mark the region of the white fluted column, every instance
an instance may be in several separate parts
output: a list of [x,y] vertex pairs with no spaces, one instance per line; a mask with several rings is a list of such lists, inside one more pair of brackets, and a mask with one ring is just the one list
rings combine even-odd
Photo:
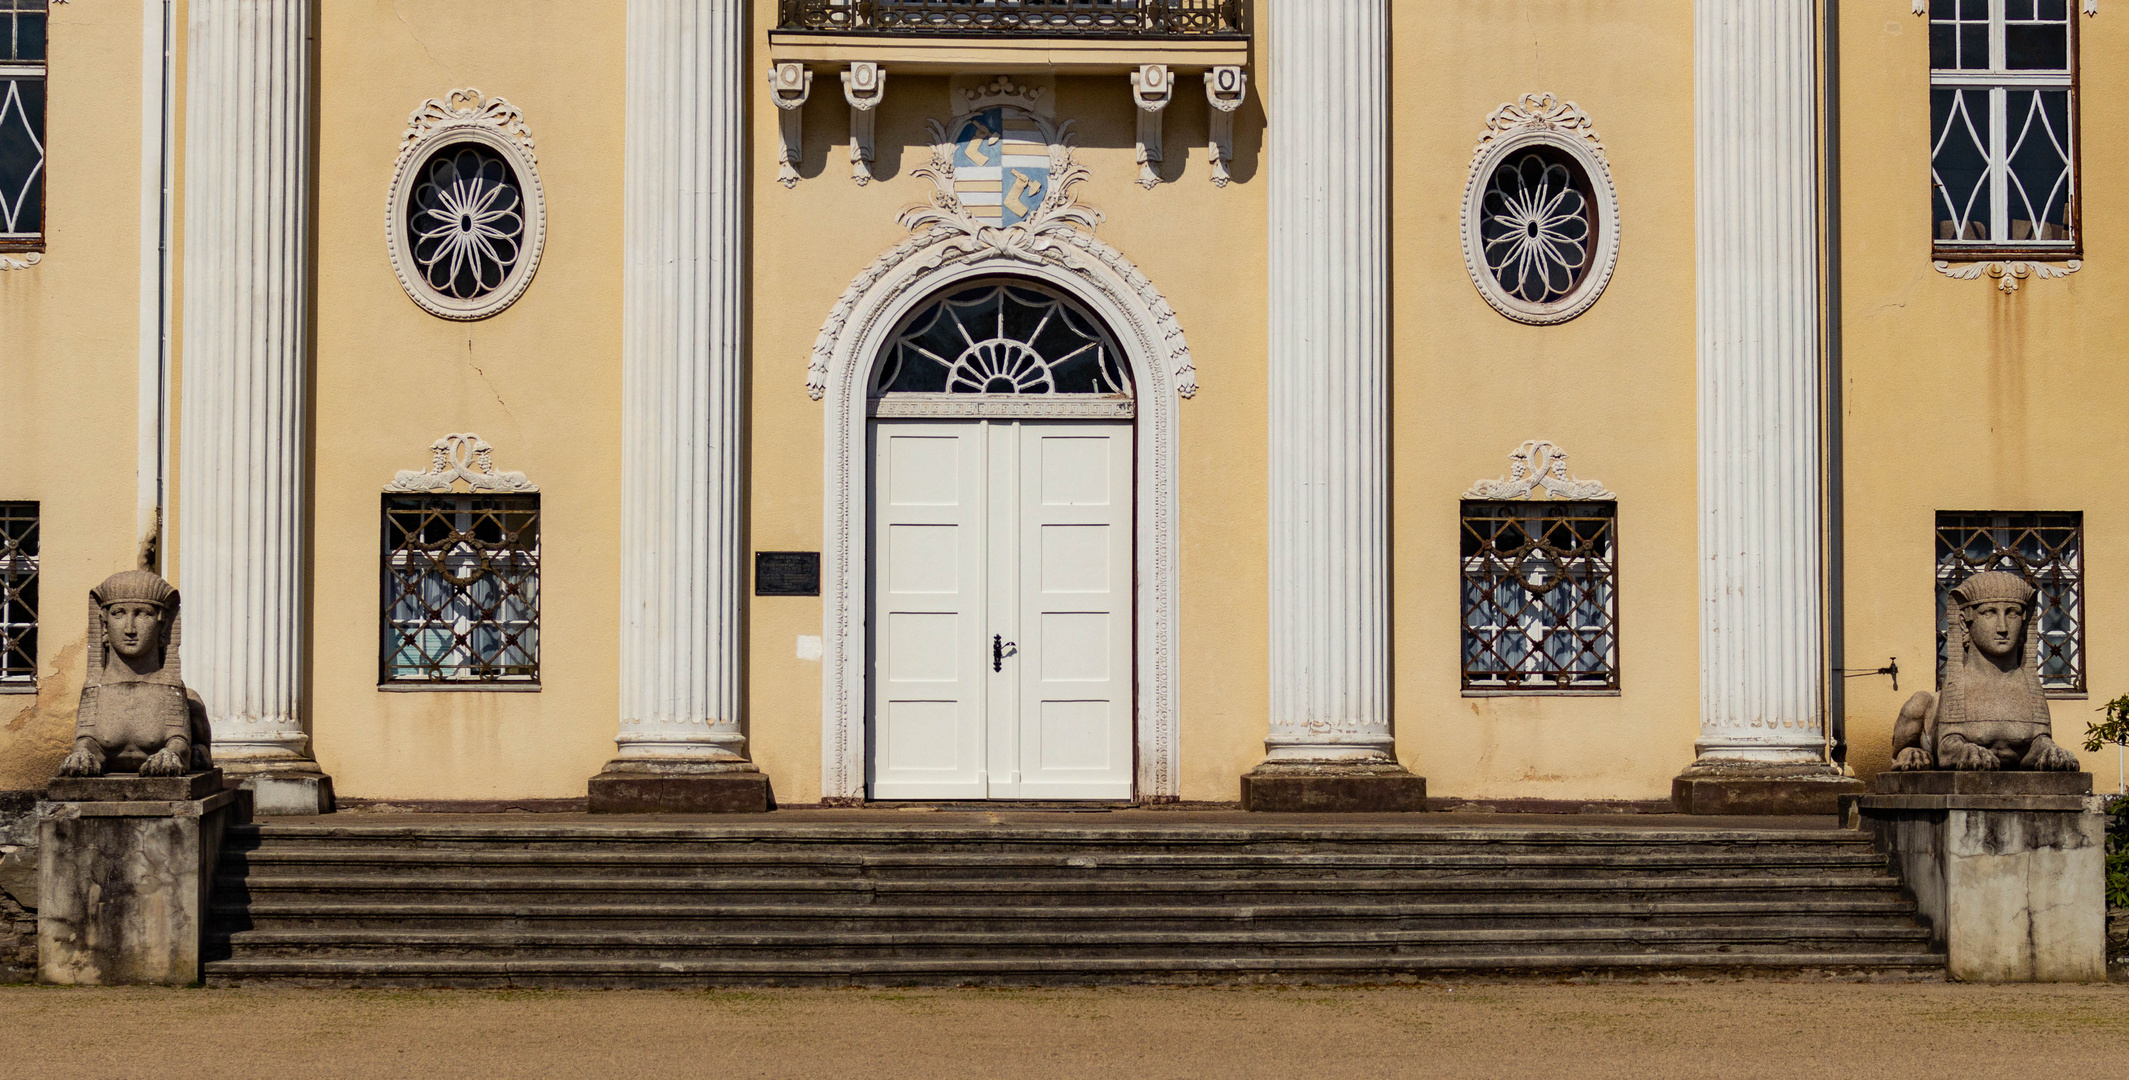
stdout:
[[1822,406],[1817,133],[1818,50],[1815,0],[1696,0],[1696,163],[1702,736],[1696,744],[1701,764],[1810,765],[1826,761],[1824,741]]
[[746,742],[740,726],[743,451],[744,107],[743,0],[629,0],[628,21],[624,271],[622,540],[619,758],[610,769],[657,771],[743,762]]
[[1392,755],[1388,669],[1386,217],[1387,7],[1385,0],[1279,0],[1268,31],[1270,81],[1263,94],[1269,116],[1269,527],[1271,711],[1267,761],[1385,761]]
[[[209,709],[216,763],[232,773],[315,772],[299,717],[305,626],[303,599],[310,162],[310,0],[193,0],[189,7],[184,196],[184,280],[178,565],[183,601],[185,672]],[[296,809],[260,794],[261,812]],[[314,778],[298,786],[317,798]]]

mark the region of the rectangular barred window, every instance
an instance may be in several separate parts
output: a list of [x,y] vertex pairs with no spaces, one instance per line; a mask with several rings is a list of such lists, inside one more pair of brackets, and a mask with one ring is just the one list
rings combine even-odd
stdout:
[[1615,502],[1504,502],[1466,500],[1462,504],[1463,687],[1466,693],[1616,691],[1619,687]]
[[2079,187],[2077,172],[2076,27],[2071,0],[1930,0],[1932,194],[1935,247],[1940,257],[1973,257],[2006,248],[2029,255],[2076,254]]
[[39,543],[39,505],[34,502],[0,502],[0,691],[34,688],[37,658]]
[[40,250],[43,241],[45,188],[46,21],[48,0],[0,0],[0,251]]
[[384,496],[383,619],[381,681],[388,684],[537,683],[539,638],[539,495],[401,495]]
[[1948,660],[1946,652],[1949,590],[1975,573],[1998,569],[2017,574],[2038,591],[2040,676],[2043,687],[2049,694],[2072,695],[2085,693],[2082,563],[2082,514],[2078,512],[2003,513],[1958,511],[1937,513],[1935,581],[1939,686]]

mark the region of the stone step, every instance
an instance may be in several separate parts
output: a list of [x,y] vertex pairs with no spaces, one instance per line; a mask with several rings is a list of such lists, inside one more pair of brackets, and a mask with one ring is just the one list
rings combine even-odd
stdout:
[[625,902],[685,898],[701,901],[865,905],[879,902],[1044,905],[1128,904],[1162,897],[1162,902],[1213,905],[1292,902],[1312,898],[1405,903],[1476,896],[1531,901],[1600,894],[1619,901],[1772,893],[1797,899],[1831,899],[1855,891],[1884,892],[1898,888],[1891,874],[1852,875],[1615,878],[1598,876],[1563,878],[1508,877],[1321,879],[1221,879],[1153,878],[1122,880],[1100,878],[876,880],[793,878],[664,878],[379,876],[220,878],[216,894],[253,901],[312,897],[415,903],[443,898],[492,902]]
[[1084,878],[1183,875],[1205,878],[1320,877],[1356,878],[1426,874],[1637,875],[1678,874],[1732,875],[1744,869],[1759,874],[1885,871],[1886,859],[1865,845],[1856,850],[1744,853],[1723,849],[1629,854],[1598,852],[1500,854],[1489,851],[1429,854],[1203,853],[1005,854],[969,852],[873,854],[817,852],[618,852],[373,849],[296,845],[230,853],[226,861],[254,881],[315,875],[384,875],[438,872],[505,877],[565,872],[620,876],[676,876],[696,872],[787,877],[802,873],[835,878],[912,879],[979,876],[1001,878],[1067,875]]
[[1548,928],[1351,932],[1176,931],[1158,932],[1012,932],[846,933],[827,938],[807,933],[614,933],[383,931],[249,931],[232,935],[228,944],[249,959],[273,958],[414,960],[475,959],[510,953],[570,960],[592,954],[603,959],[686,959],[713,953],[716,959],[916,959],[936,955],[976,958],[1046,955],[1085,958],[1195,958],[1306,955],[1434,956],[1660,952],[1927,953],[1929,931],[1915,927],[1839,928],[1789,925],[1670,928]]
[[1803,921],[1826,926],[1915,926],[1914,905],[1888,892],[1879,897],[1817,902],[1771,901],[1628,903],[1527,903],[1192,906],[826,906],[820,905],[566,904],[271,902],[217,905],[211,910],[218,926],[263,930],[467,930],[504,926],[528,929],[647,932],[695,930],[829,933],[939,930],[1106,930],[1187,931],[1231,927],[1289,931],[1341,930],[1464,929],[1560,926],[1614,927],[1725,925],[1793,925]]
[[1167,958],[991,957],[911,960],[825,959],[802,963],[781,960],[665,959],[381,960],[264,958],[216,960],[205,965],[207,984],[363,987],[455,986],[460,987],[615,988],[650,986],[908,985],[1043,985],[1241,983],[1360,983],[1406,981],[1461,974],[1556,977],[1586,973],[1643,977],[1665,973],[1744,974],[1808,973],[1856,976],[1942,978],[1942,956],[1896,952],[1819,953],[1798,951],[1759,953],[1593,953],[1570,955],[1473,954],[1457,956],[1320,956]]
[[1365,826],[1294,824],[1275,826],[1143,825],[1102,829],[1079,826],[931,826],[783,824],[755,825],[616,823],[603,821],[550,824],[291,824],[270,822],[232,827],[227,841],[232,849],[321,845],[338,848],[456,850],[702,851],[923,853],[941,851],[1003,853],[1071,853],[1121,850],[1149,854],[1204,852],[1451,854],[1475,850],[1560,852],[1609,850],[1624,854],[1717,847],[1764,852],[1870,848],[1869,841],[1853,831],[1834,829],[1535,828],[1417,824]]

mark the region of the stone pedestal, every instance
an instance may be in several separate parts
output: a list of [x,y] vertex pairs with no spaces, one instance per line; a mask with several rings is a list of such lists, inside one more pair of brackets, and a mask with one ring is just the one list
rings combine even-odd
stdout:
[[61,985],[194,984],[201,978],[201,950],[209,895],[224,830],[239,813],[239,793],[225,789],[219,770],[172,778],[108,777],[54,780],[47,793],[50,800],[41,824],[39,881],[38,962],[40,980]]
[[768,778],[749,763],[740,762],[721,767],[714,764],[658,767],[618,759],[589,781],[588,808],[592,813],[764,813],[773,807]]
[[1246,812],[1416,812],[1425,810],[1426,781],[1394,763],[1290,762],[1272,761],[1262,764],[1241,778],[1241,803]]
[[1933,931],[1933,944],[1947,953],[1948,971],[1956,979],[1978,982],[2097,982],[2106,980],[2105,818],[2091,797],[2091,774],[2002,772],[1915,772],[1881,774],[1876,793],[1856,800],[1861,823],[1890,857]]
[[1702,761],[1684,770],[1673,782],[1672,799],[1674,809],[1681,814],[1716,815],[1831,815],[1839,813],[1841,797],[1860,795],[1867,789],[1863,783],[1826,764],[1768,765],[1736,762]]

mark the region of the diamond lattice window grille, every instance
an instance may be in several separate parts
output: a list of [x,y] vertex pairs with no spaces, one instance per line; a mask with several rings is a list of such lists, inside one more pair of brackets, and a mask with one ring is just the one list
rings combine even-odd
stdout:
[[45,166],[46,36],[47,0],[0,0],[0,245],[16,248],[33,245],[42,239],[45,193]]
[[2074,254],[2078,240],[2076,24],[2070,0],[1929,0],[1933,236],[1939,255],[1956,258],[2000,247],[2034,252]]
[[1615,501],[1466,501],[1462,503],[1463,688],[1467,691],[1616,691],[1619,687]]
[[382,683],[537,682],[539,649],[539,497],[535,495],[386,495],[384,501]]
[[1940,687],[1947,662],[1947,599],[1951,589],[1975,573],[1996,569],[2018,574],[2038,591],[2041,682],[2050,694],[2074,695],[2085,692],[2081,512],[2032,512],[2010,513],[1959,511],[1937,513],[1935,584],[1937,624],[1937,674]]
[[0,684],[34,684],[36,674],[40,551],[39,504],[32,502],[0,502]]

